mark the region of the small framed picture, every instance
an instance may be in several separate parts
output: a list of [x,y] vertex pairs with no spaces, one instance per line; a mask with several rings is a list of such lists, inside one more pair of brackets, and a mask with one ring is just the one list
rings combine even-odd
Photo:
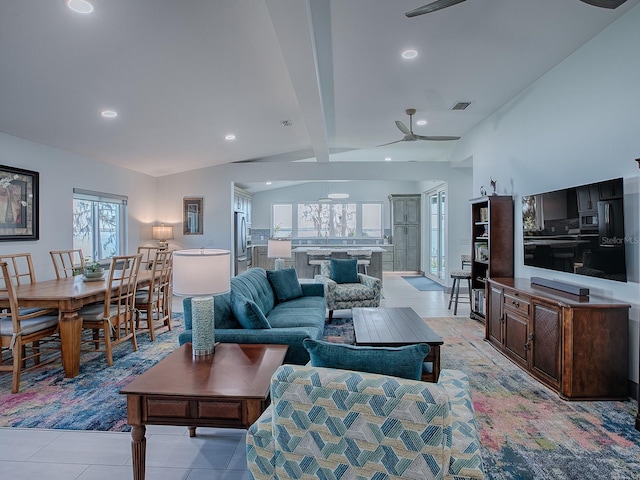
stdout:
[[183,235],[203,235],[203,197],[185,197],[183,200]]
[[38,208],[39,204],[39,172],[0,165],[0,241],[39,240]]

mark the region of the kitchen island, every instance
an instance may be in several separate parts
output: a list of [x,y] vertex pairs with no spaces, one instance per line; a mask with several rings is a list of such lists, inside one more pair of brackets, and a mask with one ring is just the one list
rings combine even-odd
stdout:
[[347,250],[372,250],[371,264],[368,267],[368,275],[382,279],[382,256],[386,249],[376,245],[366,246],[333,246],[329,245],[319,246],[312,246],[301,246],[293,248],[292,251],[295,257],[295,267],[299,278],[314,278],[314,266],[308,264],[307,250],[312,249],[316,250],[319,249],[330,251],[332,258],[340,258],[344,259],[348,258]]

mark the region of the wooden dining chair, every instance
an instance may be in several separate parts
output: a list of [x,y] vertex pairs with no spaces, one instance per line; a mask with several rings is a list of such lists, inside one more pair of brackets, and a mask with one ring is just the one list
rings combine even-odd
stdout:
[[36,277],[31,255],[31,253],[17,253],[15,254],[0,254],[0,262],[6,262],[8,271],[13,284],[15,286],[26,284],[32,284],[36,282]]
[[83,329],[93,330],[93,335],[90,342],[93,346],[92,351],[105,351],[107,358],[107,362],[109,366],[113,365],[112,347],[130,339],[134,350],[137,351],[137,345],[135,327],[135,300],[137,277],[141,262],[141,254],[136,255],[114,256],[111,260],[104,301],[81,308],[78,313],[82,320]]
[[81,249],[73,249],[71,250],[64,250],[50,251],[50,255],[53,263],[57,279],[72,277],[80,274],[84,271],[85,265],[85,260]]
[[20,309],[16,294],[13,275],[8,263],[2,261],[0,265],[0,269],[2,273],[0,280],[0,297],[6,300],[9,304],[0,311],[0,324],[1,354],[0,371],[10,371],[13,373],[11,393],[19,393],[21,373],[53,361],[61,357],[60,340],[58,334],[58,311],[54,309]]
[[144,271],[145,270],[151,270],[153,266],[153,262],[157,252],[163,250],[156,246],[137,246],[137,253],[142,255],[142,257],[140,269]]
[[146,327],[145,331],[149,329],[151,342],[155,340],[155,334],[156,330],[164,327],[171,331],[171,285],[170,287],[172,268],[172,252],[165,250],[159,250],[156,254],[152,266],[152,279],[149,288],[137,291],[135,299],[136,311],[136,329],[140,330],[140,322],[146,322]]

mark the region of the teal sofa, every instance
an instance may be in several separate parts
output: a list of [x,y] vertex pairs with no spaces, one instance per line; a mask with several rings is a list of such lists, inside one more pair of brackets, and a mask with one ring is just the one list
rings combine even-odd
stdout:
[[[301,284],[302,296],[279,303],[265,271],[261,268],[253,268],[231,279],[231,289],[229,293],[216,296],[214,304],[215,341],[226,343],[265,344],[285,344],[289,346],[284,363],[303,365],[309,361],[309,354],[303,346],[303,340],[307,338],[321,340],[324,332],[326,309],[323,286],[319,284]],[[270,328],[244,328],[233,314],[232,303],[237,295],[245,297],[255,303],[267,319]],[[179,336],[180,345],[192,341],[192,318],[190,298],[184,298],[183,303],[184,310],[185,330]]]

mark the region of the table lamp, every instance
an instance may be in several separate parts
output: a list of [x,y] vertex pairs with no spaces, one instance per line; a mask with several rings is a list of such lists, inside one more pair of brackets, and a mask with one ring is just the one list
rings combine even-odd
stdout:
[[159,225],[161,226],[152,226],[152,239],[158,240],[158,247],[161,249],[167,249],[168,245],[167,239],[173,239],[173,226]]
[[230,250],[208,249],[202,249],[194,249],[180,250],[173,252],[173,291],[176,296],[191,296],[192,318],[192,347],[193,357],[214,354],[215,337],[214,328],[214,295],[230,292]]
[[278,270],[284,268],[284,258],[291,258],[291,239],[269,239],[268,241],[267,258],[275,258],[275,270]]

